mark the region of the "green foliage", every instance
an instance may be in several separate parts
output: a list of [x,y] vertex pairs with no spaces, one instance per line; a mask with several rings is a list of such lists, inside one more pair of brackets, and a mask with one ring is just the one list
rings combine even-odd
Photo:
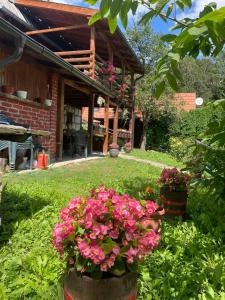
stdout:
[[138,299],[142,300],[153,299],[161,300],[162,299],[182,299],[186,300],[191,299],[222,299],[225,295],[224,291],[225,285],[225,279],[224,244],[211,234],[203,234],[199,228],[197,222],[164,222],[162,240],[158,249],[150,256],[146,260],[144,265],[141,269],[141,276],[139,282],[140,290]]
[[[160,17],[164,22],[172,21],[174,25],[172,30],[178,30],[178,34],[166,35],[163,40],[171,43],[170,49],[166,55],[160,59],[157,65],[157,70],[156,75],[153,79],[156,83],[156,90],[158,98],[166,86],[163,82],[167,82],[174,90],[178,90],[178,83],[181,79],[178,67],[179,61],[186,56],[191,56],[196,58],[201,54],[206,57],[210,56],[214,57],[222,51],[225,41],[224,27],[225,25],[225,7],[218,9],[215,2],[207,4],[200,13],[199,18],[193,19],[186,18],[180,21],[176,17],[176,13],[177,9],[187,12],[193,5],[192,0],[174,0],[172,4],[170,0],[143,1],[139,2],[135,0],[114,0],[112,1],[100,0],[100,13],[91,18],[89,23],[91,24],[99,20],[99,14],[102,18],[107,17],[111,33],[115,32],[117,23],[116,17],[119,16],[123,25],[127,27],[127,16],[130,11],[134,16],[137,12],[138,6],[143,5],[149,10],[142,17],[141,22],[145,25],[155,17]],[[96,4],[98,0],[87,0],[87,3]]]
[[210,101],[223,98],[225,95],[225,91],[223,79],[224,77],[224,71],[218,65],[217,58],[214,62],[212,59],[195,59],[191,57],[187,57],[180,62],[180,70],[182,74],[185,74],[182,81],[179,85],[181,92],[196,92],[198,97],[202,97],[205,101],[210,100]]
[[170,137],[169,142],[169,144],[170,154],[174,157],[179,161],[187,162],[188,161],[192,159],[193,151],[194,145],[193,147],[194,142],[193,139],[189,138],[184,138]]
[[178,113],[177,117],[171,125],[170,128],[170,135],[173,136],[183,138],[190,138],[194,137],[196,138],[199,134],[200,133],[207,129],[208,124],[212,121],[221,120],[223,115],[223,109],[220,107],[216,108],[212,105],[208,105],[205,107],[201,108],[187,112],[183,111],[179,114]]

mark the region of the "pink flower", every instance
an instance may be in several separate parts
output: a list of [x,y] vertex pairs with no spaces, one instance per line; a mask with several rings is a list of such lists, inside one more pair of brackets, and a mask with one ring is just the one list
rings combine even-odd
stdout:
[[117,257],[119,255],[120,251],[120,247],[117,245],[115,245],[112,249],[113,255],[114,253]]
[[155,212],[157,208],[156,204],[152,201],[147,201],[145,206],[147,211],[146,210],[146,215],[149,216]]

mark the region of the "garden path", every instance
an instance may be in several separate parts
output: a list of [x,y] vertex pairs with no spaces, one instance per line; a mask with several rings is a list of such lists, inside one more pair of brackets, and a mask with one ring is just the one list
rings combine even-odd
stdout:
[[138,158],[131,156],[129,156],[125,154],[120,153],[120,156],[119,157],[124,159],[131,160],[132,160],[146,164],[164,169],[165,168],[170,168],[170,166],[155,161],[143,159]]

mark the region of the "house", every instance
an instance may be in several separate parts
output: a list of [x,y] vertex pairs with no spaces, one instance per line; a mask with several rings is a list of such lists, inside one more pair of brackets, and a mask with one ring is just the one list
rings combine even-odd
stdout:
[[[20,124],[25,124],[33,129],[48,131],[50,136],[41,138],[41,144],[49,149],[52,160],[61,160],[68,149],[74,136],[78,137],[78,132],[82,133],[82,107],[88,107],[88,132],[87,136],[88,152],[92,154],[94,133],[93,122],[93,115],[99,99],[104,99],[104,134],[101,152],[106,153],[108,149],[109,137],[109,111],[113,109],[113,130],[112,135],[113,141],[117,143],[118,127],[118,113],[120,108],[126,108],[129,112],[129,128],[130,138],[132,142],[134,129],[135,81],[137,74],[143,74],[143,67],[121,31],[117,29],[114,35],[110,34],[107,23],[103,20],[90,27],[88,25],[88,20],[97,10],[51,2],[32,0],[18,0],[14,1],[0,0],[0,85],[3,89],[0,93],[0,111]],[[27,97],[21,98],[19,91],[27,91]]]

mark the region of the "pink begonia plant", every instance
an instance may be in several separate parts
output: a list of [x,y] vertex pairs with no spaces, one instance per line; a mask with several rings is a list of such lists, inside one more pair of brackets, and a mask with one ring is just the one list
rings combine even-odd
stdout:
[[160,238],[159,233],[151,228],[144,225],[145,221],[150,218],[157,208],[156,204],[149,200],[143,200],[139,201],[126,194],[122,195],[117,194],[112,188],[107,190],[103,185],[97,189],[93,189],[90,194],[90,197],[84,198],[78,197],[72,200],[68,205],[60,211],[60,222],[55,224],[53,231],[53,244],[61,256],[65,256],[71,267],[77,271],[85,273],[91,276],[96,273],[101,275],[105,272],[120,276],[126,272],[133,271],[137,265],[138,262],[143,260],[145,256],[150,254],[157,246]]

